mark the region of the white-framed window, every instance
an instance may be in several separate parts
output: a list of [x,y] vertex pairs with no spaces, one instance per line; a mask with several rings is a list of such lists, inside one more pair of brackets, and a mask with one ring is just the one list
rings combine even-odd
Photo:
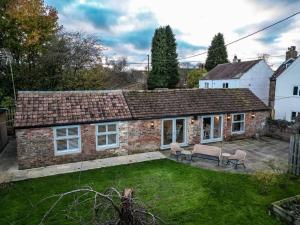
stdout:
[[295,111],[291,112],[291,120],[294,121],[295,121],[297,117],[300,113],[300,112],[293,112]]
[[54,136],[54,143],[55,155],[61,155],[68,154],[77,153],[81,152],[81,145],[80,130],[80,126],[74,125],[76,126],[71,126],[55,127],[53,128]]
[[229,84],[226,82],[227,83],[223,83],[223,88],[229,88]]
[[111,123],[106,123],[96,124],[96,149],[99,150],[107,149],[111,148],[115,148],[119,146],[119,125],[117,122],[113,122]]
[[293,96],[300,96],[300,86],[293,86]]
[[237,114],[232,114],[232,133],[244,133],[245,131],[245,114],[243,113],[235,113]]
[[204,85],[205,83],[205,88],[209,88],[209,82],[205,82]]

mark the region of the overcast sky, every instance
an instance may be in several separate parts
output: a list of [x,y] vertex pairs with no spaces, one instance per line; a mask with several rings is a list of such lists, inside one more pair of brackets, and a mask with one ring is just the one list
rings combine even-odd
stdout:
[[[53,6],[58,10],[60,24],[68,31],[79,31],[94,35],[108,48],[103,54],[111,56],[126,56],[129,61],[146,61],[146,55],[150,52],[151,40],[155,29],[159,26],[170,25],[176,35],[177,43],[177,50],[180,57],[205,51],[210,44],[212,37],[219,32],[223,33],[227,43],[288,16],[300,10],[300,0],[209,0],[205,1],[193,0],[90,0],[45,0],[46,4]],[[259,34],[228,47],[228,52],[230,61],[235,54],[243,60],[256,57],[260,54],[265,53],[275,56],[284,55],[288,46],[295,45],[300,48],[300,14],[293,18]],[[270,61],[275,67],[283,61],[285,57],[271,57]],[[205,61],[206,55],[189,59],[190,60]]]

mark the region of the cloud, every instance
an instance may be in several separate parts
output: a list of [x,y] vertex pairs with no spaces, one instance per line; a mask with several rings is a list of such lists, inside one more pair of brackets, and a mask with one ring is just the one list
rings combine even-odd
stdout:
[[[125,56],[132,60],[145,60],[145,55],[149,54],[151,43],[155,28],[169,24],[176,35],[178,53],[180,57],[195,54],[206,50],[215,34],[219,32],[223,33],[226,43],[230,42],[273,23],[294,13],[300,6],[300,0],[229,0],[225,1],[213,0],[202,2],[195,0],[173,1],[170,8],[170,1],[152,0],[81,0],[44,0],[48,5],[52,5],[58,9],[60,23],[69,31],[81,31],[99,37],[103,44],[110,49],[104,53],[110,56],[114,55]],[[241,58],[251,58],[263,53],[282,55],[288,46],[298,44],[300,14],[294,18],[258,34],[227,47],[230,60],[236,54]],[[190,59],[205,62],[206,54]]]
[[107,8],[98,7],[94,7],[87,5],[80,5],[77,10],[82,13],[84,18],[83,19],[88,21],[92,23],[96,28],[100,28],[109,29],[109,28],[117,23],[121,14],[121,13],[115,10]]

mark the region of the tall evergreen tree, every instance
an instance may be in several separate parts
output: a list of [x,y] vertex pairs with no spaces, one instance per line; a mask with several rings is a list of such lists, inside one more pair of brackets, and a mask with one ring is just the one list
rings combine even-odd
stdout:
[[176,40],[174,35],[170,26],[169,25],[165,27],[166,38],[167,44],[167,59],[166,66],[167,64],[168,82],[168,88],[175,88],[179,80],[178,65],[177,55],[176,48]]
[[152,55],[151,60],[152,69],[149,75],[148,80],[148,89],[161,88],[174,88],[179,81],[178,66],[177,56],[176,49],[176,41],[174,35],[170,26],[165,27],[160,27],[155,30],[154,36],[152,40],[152,46],[151,51]]
[[226,63],[228,62],[228,57],[226,48],[223,35],[222,33],[217,33],[219,34],[215,35],[208,50],[208,54],[205,65],[206,70],[209,71],[219,64]]

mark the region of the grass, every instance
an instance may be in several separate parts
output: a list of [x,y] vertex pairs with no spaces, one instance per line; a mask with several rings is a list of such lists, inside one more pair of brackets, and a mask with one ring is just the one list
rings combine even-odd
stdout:
[[[286,179],[285,185],[275,185],[267,195],[260,195],[257,181],[250,175],[246,175],[217,172],[196,168],[165,159],[148,162],[100,169],[82,172],[79,180],[79,173],[67,174],[16,182],[9,186],[0,188],[0,224],[8,224],[19,221],[15,224],[37,224],[43,214],[51,205],[51,201],[46,201],[35,210],[35,205],[42,199],[50,195],[65,192],[81,186],[88,185],[101,192],[109,187],[115,187],[120,190],[126,187],[133,187],[135,191],[135,196],[148,204],[152,212],[166,220],[168,224],[221,225],[234,224],[276,225],[281,223],[268,215],[268,206],[274,201],[300,193],[300,179]],[[60,223],[54,224],[68,224],[61,218]],[[29,217],[25,217],[30,211],[32,215]]]

